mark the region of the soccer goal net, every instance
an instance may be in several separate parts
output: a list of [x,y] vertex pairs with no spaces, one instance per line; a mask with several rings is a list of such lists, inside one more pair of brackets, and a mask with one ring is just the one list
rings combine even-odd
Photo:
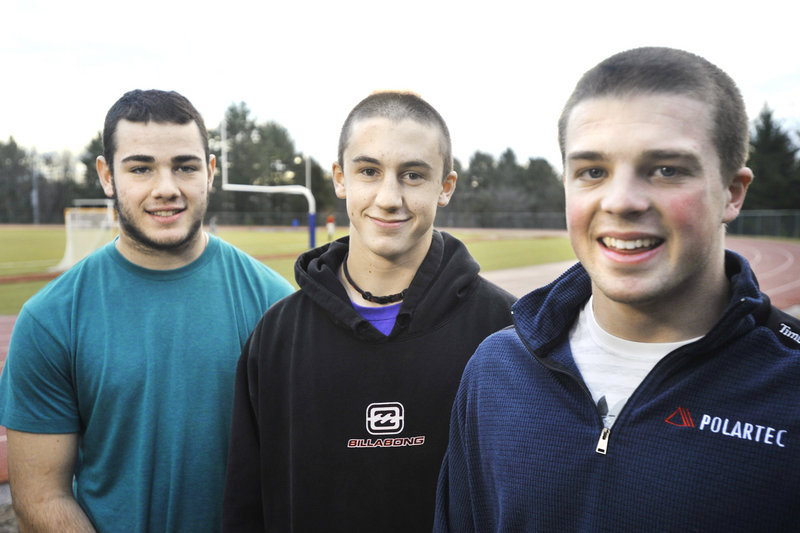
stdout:
[[75,200],[75,207],[64,208],[65,219],[66,243],[63,259],[52,269],[56,271],[62,271],[66,270],[98,248],[111,241],[117,232],[116,218],[112,200],[98,200]]

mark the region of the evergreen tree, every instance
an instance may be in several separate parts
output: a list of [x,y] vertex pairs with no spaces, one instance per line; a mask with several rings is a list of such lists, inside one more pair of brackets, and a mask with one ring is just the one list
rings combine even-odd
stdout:
[[32,172],[29,157],[25,150],[18,146],[14,138],[10,137],[7,143],[0,142],[0,223],[28,223],[33,221],[33,213],[31,203],[32,181]]
[[755,178],[750,187],[745,202],[745,209],[797,209],[800,205],[800,178],[796,156],[797,150],[790,137],[773,116],[772,110],[765,105],[754,124],[754,130],[751,140],[751,149],[748,165],[753,171]]
[[75,189],[75,194],[77,198],[92,198],[105,199],[106,196],[102,188],[96,168],[96,161],[97,157],[103,154],[103,147],[102,134],[99,130],[85,148],[80,158],[81,162],[85,168],[82,182],[76,184]]

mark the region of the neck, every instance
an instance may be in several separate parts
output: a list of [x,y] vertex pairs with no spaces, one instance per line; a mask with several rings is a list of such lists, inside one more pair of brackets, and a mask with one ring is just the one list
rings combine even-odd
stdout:
[[209,236],[207,232],[200,230],[195,237],[182,246],[172,249],[160,250],[149,247],[121,231],[115,246],[121,255],[131,262],[141,267],[153,270],[173,270],[184,266],[192,262],[202,255],[209,241]]
[[730,298],[730,291],[726,280],[725,286],[714,295],[705,294],[703,298],[691,298],[676,302],[661,301],[628,303],[613,301],[605,297],[597,290],[593,291],[593,310],[597,323],[606,331],[620,338],[638,342],[677,342],[703,336],[714,326],[728,305]]
[[347,265],[347,259],[342,264],[342,271],[345,278],[350,287],[360,294],[362,298],[368,302],[380,305],[386,305],[401,302],[405,297],[408,289],[405,289],[397,293],[384,295],[376,295],[359,287],[352,278],[349,273]]
[[[412,269],[403,267],[371,264],[361,264],[348,254],[345,258],[339,271],[339,278],[350,299],[362,306],[369,307],[377,307],[402,301],[416,272],[416,268]],[[365,298],[365,294],[369,295],[369,299]]]

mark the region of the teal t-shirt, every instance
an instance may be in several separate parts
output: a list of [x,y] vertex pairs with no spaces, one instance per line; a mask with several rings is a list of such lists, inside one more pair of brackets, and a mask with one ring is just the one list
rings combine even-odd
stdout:
[[267,307],[295,290],[285,279],[244,253],[212,235],[204,253],[190,265],[171,271],[153,271],[129,263],[110,242],[45,287],[24,305],[13,330],[8,356],[0,381],[0,424],[15,430],[37,433],[80,433],[78,465],[75,474],[75,493],[78,501],[99,531],[128,532],[186,531],[191,532],[219,530],[236,363],[247,338]]

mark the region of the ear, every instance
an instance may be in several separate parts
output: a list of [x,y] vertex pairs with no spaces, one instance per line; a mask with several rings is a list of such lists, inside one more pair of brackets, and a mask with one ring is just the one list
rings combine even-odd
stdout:
[[445,178],[442,185],[442,190],[439,195],[438,206],[443,207],[448,204],[456,188],[456,184],[458,177],[456,171],[451,171]]
[[107,197],[112,198],[114,197],[113,177],[108,164],[103,156],[98,156],[96,159],[96,168],[102,188]]
[[209,158],[208,167],[208,189],[211,190],[213,184],[214,176],[216,165],[216,158],[214,154],[210,154]]
[[334,162],[332,166],[332,178],[334,186],[336,196],[341,199],[346,199],[346,193],[345,180],[343,170],[338,162]]
[[743,167],[736,173],[726,189],[726,194],[727,198],[723,218],[723,223],[728,223],[734,220],[740,212],[746,195],[747,189],[754,178],[751,168]]

